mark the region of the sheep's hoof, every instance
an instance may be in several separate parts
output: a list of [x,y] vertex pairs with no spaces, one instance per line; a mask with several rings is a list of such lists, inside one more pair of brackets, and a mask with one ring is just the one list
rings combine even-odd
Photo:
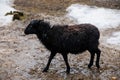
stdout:
[[48,72],[48,69],[45,68],[42,72]]
[[88,65],[88,68],[91,69],[91,66],[93,65]]
[[69,67],[66,71],[67,75],[68,74],[70,73],[70,69]]
[[99,70],[100,66],[100,65],[96,65],[96,66]]
[[69,74],[70,74],[70,70],[67,70],[66,73]]

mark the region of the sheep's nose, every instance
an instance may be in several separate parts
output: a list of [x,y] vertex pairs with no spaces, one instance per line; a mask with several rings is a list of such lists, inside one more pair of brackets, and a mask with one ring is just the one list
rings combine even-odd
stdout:
[[26,28],[24,32],[25,35],[29,34]]

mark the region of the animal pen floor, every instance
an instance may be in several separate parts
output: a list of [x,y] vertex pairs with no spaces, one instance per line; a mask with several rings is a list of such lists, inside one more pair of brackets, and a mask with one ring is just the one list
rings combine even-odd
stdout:
[[[66,67],[63,59],[61,55],[59,54],[56,55],[54,59],[53,59],[48,72],[46,73],[42,73],[43,68],[45,67],[49,57],[50,53],[39,41],[35,35],[31,35],[25,36],[24,33],[24,29],[31,19],[40,19],[44,18],[45,20],[49,21],[53,24],[61,24],[59,23],[66,24],[74,24],[74,22],[64,17],[60,17],[62,16],[60,14],[59,17],[53,16],[51,16],[46,13],[47,14],[35,13],[30,13],[29,11],[30,9],[32,12],[31,7],[29,10],[25,10],[27,9],[25,7],[29,6],[29,5],[22,7],[20,7],[21,5],[16,9],[24,10],[28,11],[29,12],[29,13],[26,13],[28,17],[27,20],[19,21],[17,21],[17,20],[5,26],[1,26],[0,29],[0,80],[110,80],[113,78],[117,78],[117,80],[120,80],[120,46],[115,46],[106,44],[105,40],[109,37],[110,37],[110,34],[107,33],[110,33],[120,30],[120,28],[115,29],[101,30],[100,29],[101,34],[100,41],[100,46],[99,46],[102,52],[101,51],[100,66],[101,66],[100,70],[97,70],[95,66],[95,65],[91,68],[93,69],[88,69],[87,66],[89,62],[90,55],[87,51],[82,54],[75,55],[71,54],[69,54],[68,59],[69,57],[69,62],[71,67],[71,71],[69,75],[67,75],[65,71],[66,69]],[[15,0],[19,2],[22,1],[28,1],[26,0]],[[40,0],[42,5],[42,1],[44,1],[45,0]],[[48,7],[50,12],[51,10],[51,8],[49,8],[50,6],[49,7]],[[80,1],[84,1],[86,0],[82,0]],[[65,1],[69,1],[70,0],[67,0]],[[52,1],[57,1],[55,0],[54,0]],[[85,1],[90,1],[88,0],[87,0]],[[35,6],[34,4],[33,8]],[[43,8],[42,12],[44,10]],[[72,0],[71,1],[75,1],[73,0]],[[30,0],[32,1],[34,0]],[[37,1],[39,0],[35,0]],[[58,0],[60,1],[62,0]]]

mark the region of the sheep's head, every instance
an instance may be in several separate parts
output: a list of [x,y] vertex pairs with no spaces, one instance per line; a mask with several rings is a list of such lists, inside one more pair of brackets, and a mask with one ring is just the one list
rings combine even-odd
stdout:
[[25,30],[24,33],[27,34],[36,34],[37,27],[39,23],[39,20],[32,20],[28,25]]
[[26,28],[24,32],[26,34],[42,34],[47,32],[50,28],[50,27],[49,23],[44,21],[45,20],[32,20],[28,26]]

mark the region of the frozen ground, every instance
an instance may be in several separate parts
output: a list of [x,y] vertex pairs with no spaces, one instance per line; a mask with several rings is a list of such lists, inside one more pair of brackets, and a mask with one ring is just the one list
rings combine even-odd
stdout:
[[[60,54],[57,54],[53,60],[50,66],[49,72],[47,73],[42,73],[42,71],[46,64],[49,56],[50,54],[50,52],[46,49],[44,47],[39,41],[36,37],[35,35],[31,35],[25,36],[24,34],[24,30],[27,25],[30,22],[28,21],[14,21],[16,22],[12,22],[11,25],[5,25],[0,27],[0,73],[0,80],[111,80],[113,76],[114,77],[118,80],[120,79],[120,49],[117,45],[116,47],[111,46],[105,42],[111,36],[115,37],[119,35],[119,33],[114,32],[120,30],[120,28],[117,27],[111,28],[106,29],[108,30],[100,29],[101,34],[100,43],[100,49],[102,50],[100,62],[101,68],[102,69],[98,70],[96,69],[95,65],[93,66],[91,70],[87,68],[87,64],[88,66],[90,56],[88,52],[87,51],[82,54],[77,55],[73,55],[69,54],[69,61],[71,68],[71,74],[67,75],[65,72],[66,67],[62,57]],[[37,14],[29,17],[30,21],[32,19],[39,19],[43,18],[48,21],[49,21],[53,24],[74,24],[77,22],[72,21],[65,17],[58,17],[41,14]],[[110,40],[111,41],[112,41],[111,37]]]

